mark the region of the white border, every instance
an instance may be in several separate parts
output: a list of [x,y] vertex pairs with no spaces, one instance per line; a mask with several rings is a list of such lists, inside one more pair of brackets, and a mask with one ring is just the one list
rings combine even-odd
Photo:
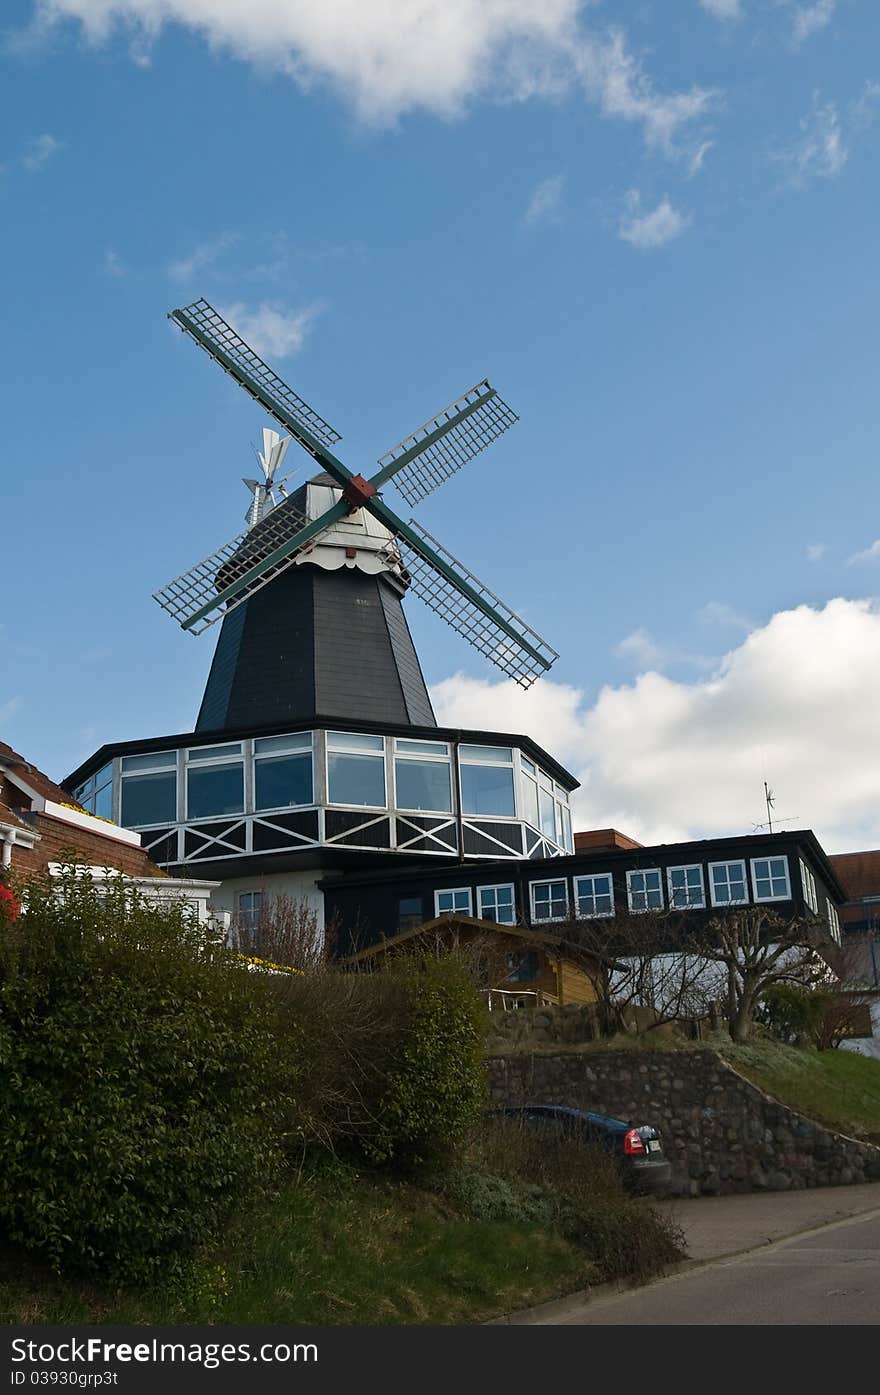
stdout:
[[[749,875],[747,863],[744,858],[735,858],[707,863],[710,901],[712,907],[726,908],[732,906],[749,905],[748,895],[749,887]],[[742,867],[742,882],[745,894],[742,900],[715,900],[715,886],[711,871],[716,867],[729,867],[734,865]]]
[[[772,902],[792,900],[791,871],[788,856],[784,854],[771,854],[750,859],[750,865],[753,901],[762,904]],[[772,861],[779,860],[784,861],[786,870],[787,893],[780,896],[768,896],[761,897],[757,895],[755,865],[759,861]]]
[[[645,914],[666,909],[663,888],[664,882],[662,869],[657,867],[645,868],[640,867],[627,870],[626,876],[627,898],[628,909],[631,914]],[[652,872],[657,873],[659,881],[659,890],[661,897],[661,905],[657,907],[648,906],[635,908],[632,903],[633,892],[631,885],[631,876],[636,875],[645,875]],[[644,891],[636,893],[647,895],[651,893]]]
[[516,924],[516,887],[514,883],[507,883],[487,884],[479,885],[474,888],[476,894],[475,901],[475,917],[481,919],[487,918],[482,913],[480,898],[480,891],[485,890],[496,891],[509,888],[512,894],[511,901],[511,909],[513,917],[511,922],[492,921],[497,924]]
[[[615,900],[613,874],[609,872],[593,872],[589,873],[574,874],[572,878],[574,895],[573,902],[573,907],[575,918],[580,919],[609,918],[613,917],[615,913]],[[578,904],[579,897],[578,888],[578,883],[587,879],[593,880],[597,877],[606,878],[609,884],[611,900],[611,907],[610,911],[587,913],[580,910]]]
[[[532,924],[543,924],[560,922],[568,919],[570,915],[570,899],[569,878],[565,877],[546,877],[529,882],[530,910]],[[535,911],[535,904],[534,889],[539,886],[551,885],[560,884],[565,886],[566,908],[563,915],[537,918]]]
[[[469,886],[459,886],[457,887],[444,887],[434,890],[434,916],[464,914],[473,916],[473,888]],[[458,909],[441,911],[438,904],[440,895],[456,894],[460,892],[467,892],[468,898],[468,909],[465,913]]]
[[[707,904],[706,899],[706,893],[705,876],[702,863],[686,864],[667,867],[667,896],[669,910],[688,910],[705,909]],[[671,875],[675,871],[689,871],[694,869],[699,870],[701,883],[701,901],[697,903],[690,901],[684,906],[675,904]],[[689,893],[691,888],[686,888]]]

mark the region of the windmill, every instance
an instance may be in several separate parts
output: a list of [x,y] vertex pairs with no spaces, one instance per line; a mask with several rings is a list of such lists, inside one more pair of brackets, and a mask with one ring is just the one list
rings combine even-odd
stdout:
[[[156,593],[154,598],[190,633],[197,634],[232,612],[304,561],[316,558],[325,544],[333,544],[349,561],[356,548],[344,544],[344,529],[361,521],[362,532],[370,535],[373,553],[416,595],[487,658],[522,687],[528,687],[559,657],[554,650],[429,532],[413,520],[405,521],[383,499],[382,488],[391,481],[409,505],[417,505],[518,420],[488,381],[482,381],[379,458],[377,471],[369,477],[350,471],[332,451],[341,436],[276,374],[206,301],[200,300],[170,313],[169,318],[210,355],[287,433],[287,441],[270,432],[260,459],[265,481],[244,481],[254,491],[247,529]],[[324,473],[316,478],[334,487],[325,496],[334,500],[315,518],[297,504],[295,495],[275,501],[273,491],[283,492],[275,474],[292,437],[314,458]]]
[[243,482],[252,493],[251,504],[245,516],[249,529],[255,527],[267,512],[287,496],[286,481],[291,474],[277,480],[277,473],[290,445],[291,437],[280,437],[278,433],[268,428],[262,430],[263,451],[254,451],[264,477],[262,481],[244,477]]

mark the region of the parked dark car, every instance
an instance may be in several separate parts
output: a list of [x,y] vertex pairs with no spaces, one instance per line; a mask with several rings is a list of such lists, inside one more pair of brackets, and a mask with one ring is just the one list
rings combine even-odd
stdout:
[[615,1159],[619,1166],[624,1186],[634,1191],[644,1193],[664,1192],[671,1179],[671,1165],[665,1154],[660,1132],[652,1126],[635,1124],[595,1113],[562,1106],[542,1105],[527,1105],[522,1107],[512,1106],[488,1111],[490,1116],[519,1119],[530,1128],[553,1131],[602,1148]]

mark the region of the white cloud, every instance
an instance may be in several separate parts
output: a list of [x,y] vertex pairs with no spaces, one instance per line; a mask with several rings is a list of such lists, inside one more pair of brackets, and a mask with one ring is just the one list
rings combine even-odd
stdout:
[[641,201],[638,191],[630,191],[627,197],[628,213],[622,217],[619,227],[619,237],[642,250],[660,247],[681,235],[688,225],[689,219],[673,207],[666,195],[654,209],[643,214],[639,212]]
[[876,693],[880,684],[880,604],[835,598],[820,610],[805,606],[779,613],[727,654],[710,676],[686,683],[653,672],[641,675],[633,684],[603,688],[591,706],[579,690],[544,678],[524,694],[514,682],[498,682],[455,675],[431,690],[440,724],[482,728],[491,712],[494,729],[529,733],[582,779],[575,800],[576,828],[615,826],[647,843],[749,831],[764,818],[762,780],[768,779],[779,796],[779,817],[795,816],[800,826],[813,828],[829,852],[880,845],[880,754],[876,739]]
[[615,647],[615,655],[634,661],[641,668],[659,668],[665,661],[666,657],[665,652],[650,633],[643,628],[637,628],[621,640]]
[[126,269],[121,259],[115,250],[111,248],[105,252],[104,261],[104,268],[105,274],[113,278],[118,279],[123,277],[127,274]]
[[747,632],[755,628],[754,622],[728,604],[722,602],[712,601],[704,605],[699,612],[699,619],[708,624],[742,629]]
[[21,159],[21,165],[28,173],[39,173],[47,164],[62,148],[62,142],[49,133],[43,133],[30,140]]
[[840,114],[834,101],[823,102],[815,93],[811,111],[800,120],[801,139],[780,157],[790,168],[791,183],[801,188],[814,178],[832,178],[840,174],[849,159],[849,147]]
[[363,0],[186,0],[37,0],[37,28],[44,30],[63,20],[79,21],[93,43],[107,42],[118,30],[135,39],[134,51],[142,63],[149,45],[167,24],[178,23],[246,62],[285,73],[304,88],[318,81],[333,87],[368,121],[390,121],[412,110],[427,110],[442,116],[456,115],[481,94],[516,100],[555,95],[578,84],[605,115],[641,124],[649,145],[672,153],[680,130],[707,112],[716,94],[696,86],[682,93],[660,94],[618,30],[588,30],[580,21],[591,0]]
[[313,323],[322,309],[318,304],[294,310],[273,302],[264,301],[252,308],[241,301],[218,309],[220,313],[259,355],[272,359],[284,358],[300,350]]
[[818,562],[825,556],[828,550],[828,544],[824,543],[808,544],[806,555],[809,562]]
[[743,15],[741,0],[698,0],[702,8],[719,20],[726,21],[739,20]]
[[797,5],[793,18],[792,38],[795,44],[799,46],[814,34],[825,28],[832,20],[836,7],[836,0],[812,0],[811,3]]
[[869,547],[861,551],[857,552],[848,558],[848,564],[851,565],[866,562],[871,562],[880,560],[880,539],[873,542]]
[[558,214],[565,179],[564,175],[556,175],[541,181],[532,192],[524,217],[524,221],[528,226],[552,219]]
[[171,262],[168,266],[168,275],[174,280],[181,282],[188,281],[196,274],[213,265],[222,254],[237,243],[239,234],[227,232],[214,239],[200,243],[186,256]]
[[842,112],[833,100],[822,101],[819,93],[814,93],[812,109],[800,121],[801,137],[796,143],[775,157],[789,167],[789,181],[796,187],[803,187],[815,178],[832,178],[840,174],[848,162],[854,138],[864,134],[875,120],[880,102],[880,82],[867,81],[858,97],[846,104]]

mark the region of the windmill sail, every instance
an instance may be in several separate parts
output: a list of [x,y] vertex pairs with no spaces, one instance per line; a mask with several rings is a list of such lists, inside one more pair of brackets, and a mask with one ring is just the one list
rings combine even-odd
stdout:
[[[174,310],[169,317],[204,349],[231,376],[287,429],[293,429],[291,417],[312,437],[325,446],[330,447],[341,439],[340,435],[266,364],[206,300],[200,299],[186,307]],[[300,438],[301,444],[308,446],[308,441]]]
[[298,552],[319,531],[323,531],[324,519],[320,520],[321,528],[309,526],[308,519],[288,500],[272,510],[258,525],[240,534],[154,594],[154,599],[186,629],[197,635],[228,613],[293,563]]
[[[488,659],[526,689],[551,666],[559,655],[543,639],[428,532],[411,520],[405,535],[398,535],[398,545],[409,576],[411,590]],[[458,577],[458,585],[437,569],[433,553]],[[468,593],[474,594],[495,613],[496,620],[473,601]]]
[[392,477],[396,487],[410,505],[414,506],[429,495],[516,422],[518,417],[485,379],[378,459],[380,470],[371,482],[377,487]]

